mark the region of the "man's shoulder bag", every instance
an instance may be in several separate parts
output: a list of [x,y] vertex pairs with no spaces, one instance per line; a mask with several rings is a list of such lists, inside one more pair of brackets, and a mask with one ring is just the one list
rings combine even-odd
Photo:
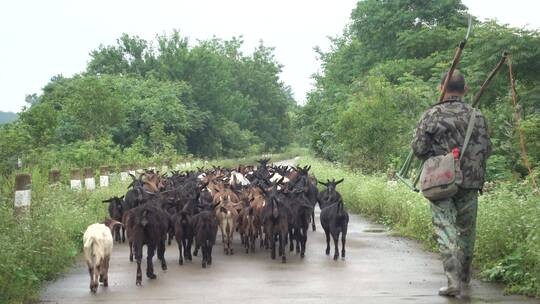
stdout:
[[444,155],[434,156],[427,159],[424,163],[420,179],[421,183],[420,188],[424,197],[432,201],[446,199],[452,197],[457,193],[462,182],[462,174],[460,166],[460,161],[466,149],[472,133],[473,128],[475,124],[476,108],[473,108],[467,127],[465,139],[461,151],[451,151]]

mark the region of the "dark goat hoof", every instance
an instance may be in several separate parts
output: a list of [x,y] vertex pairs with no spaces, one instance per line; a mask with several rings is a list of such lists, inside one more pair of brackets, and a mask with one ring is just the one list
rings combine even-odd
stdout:
[[339,256],[337,255],[335,255],[333,259],[336,261],[338,260]]
[[183,265],[183,260],[179,260],[179,265]]
[[325,254],[328,255],[330,254],[330,250],[326,250]]
[[142,281],[139,277],[136,281],[136,286],[141,286],[142,285]]
[[106,287],[108,287],[108,280],[104,280],[103,282],[103,286]]
[[158,277],[154,274],[152,273],[148,274],[147,272],[147,277],[150,279],[155,279]]
[[303,259],[305,256],[306,255],[302,253],[301,255],[300,253],[300,257]]
[[167,265],[166,264],[162,264],[162,270],[166,271],[167,269]]
[[206,263],[202,263],[202,268],[206,268],[207,267]]
[[231,247],[230,251],[230,255],[234,255],[233,249]]

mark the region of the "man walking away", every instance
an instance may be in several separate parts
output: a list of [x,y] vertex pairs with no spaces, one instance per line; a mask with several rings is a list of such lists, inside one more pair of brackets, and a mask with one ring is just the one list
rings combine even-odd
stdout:
[[[478,109],[476,115],[470,140],[462,156],[460,163],[463,179],[458,192],[450,198],[431,201],[432,217],[433,226],[442,257],[444,270],[448,280],[448,286],[439,289],[439,295],[446,296],[459,296],[462,287],[469,284],[471,277],[471,269],[476,233],[477,197],[483,186],[487,159],[491,153],[491,143],[487,128],[486,120]],[[455,148],[462,149],[472,109],[470,105],[464,103],[463,98],[467,90],[464,77],[460,72],[456,70],[449,81],[443,101],[436,104],[429,108],[423,115],[416,130],[416,134],[411,146],[415,155],[420,159],[425,160],[433,156],[444,155],[451,152]],[[439,88],[441,91],[447,74],[444,74]]]

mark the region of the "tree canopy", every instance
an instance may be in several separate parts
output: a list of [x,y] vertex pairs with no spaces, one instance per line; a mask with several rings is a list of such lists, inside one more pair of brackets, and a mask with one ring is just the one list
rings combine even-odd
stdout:
[[[366,171],[384,171],[390,166],[397,166],[407,153],[414,129],[421,113],[438,98],[437,86],[442,75],[449,67],[457,44],[463,39],[467,26],[467,9],[460,0],[438,1],[406,0],[388,1],[366,0],[358,2],[352,13],[349,24],[342,35],[332,39],[332,49],[328,52],[318,51],[323,68],[321,73],[315,76],[316,86],[308,95],[307,103],[298,113],[304,141],[320,155],[332,160],[342,160]],[[505,50],[512,54],[515,77],[517,82],[525,135],[532,139],[538,137],[540,130],[539,118],[540,102],[539,93],[540,77],[538,73],[540,61],[540,33],[536,31],[514,28],[491,21],[481,22],[474,20],[473,32],[463,54],[459,69],[464,73],[471,91],[466,97],[470,101]],[[490,177],[513,171],[523,174],[517,142],[517,135],[512,116],[508,70],[505,66],[481,99],[481,109],[488,118],[491,134],[496,147],[490,171]],[[533,143],[528,143],[531,156],[536,164],[540,161]]]
[[[243,155],[247,152],[257,152],[278,150],[288,144],[291,138],[290,125],[288,112],[295,103],[290,90],[279,78],[281,66],[274,57],[273,49],[260,43],[251,54],[242,54],[242,38],[227,40],[214,39],[197,42],[194,46],[176,30],[169,35],[157,36],[156,43],[125,34],[120,37],[115,45],[102,45],[90,52],[90,60],[85,71],[72,77],[55,76],[45,86],[41,95],[28,95],[26,109],[20,113],[20,119],[15,123],[3,126],[0,139],[6,160],[24,156],[30,150],[45,150],[56,146],[106,140],[121,150],[138,147],[140,153],[147,156],[162,153],[194,154],[207,157]],[[28,142],[17,146],[10,136],[16,130],[22,137],[29,138]]]

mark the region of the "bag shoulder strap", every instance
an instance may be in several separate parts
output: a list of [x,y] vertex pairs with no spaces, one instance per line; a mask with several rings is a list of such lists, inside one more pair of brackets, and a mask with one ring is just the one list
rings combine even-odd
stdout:
[[473,129],[475,124],[476,112],[476,108],[473,107],[473,110],[471,111],[471,115],[469,120],[466,132],[466,134],[462,149],[460,154],[460,162],[466,150],[472,134]]

